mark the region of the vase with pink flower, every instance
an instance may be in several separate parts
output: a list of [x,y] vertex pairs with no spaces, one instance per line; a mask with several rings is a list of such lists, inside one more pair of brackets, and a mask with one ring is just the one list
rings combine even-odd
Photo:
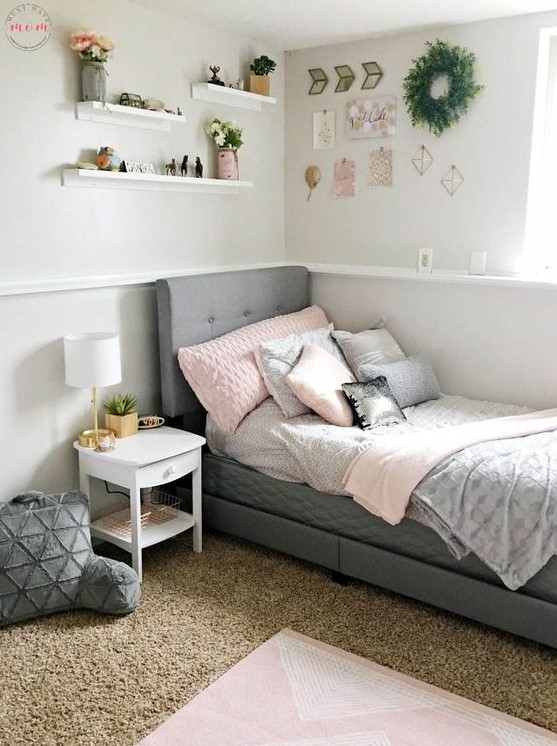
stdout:
[[114,48],[114,42],[106,36],[96,34],[92,31],[82,30],[71,35],[70,48],[77,52],[84,63],[82,71],[82,100],[87,101],[99,101],[104,103],[106,99],[106,81],[107,73],[104,65]]

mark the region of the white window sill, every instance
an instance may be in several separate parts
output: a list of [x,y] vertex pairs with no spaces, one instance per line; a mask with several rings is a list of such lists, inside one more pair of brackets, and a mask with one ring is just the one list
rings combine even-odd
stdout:
[[464,284],[517,287],[538,287],[557,288],[557,275],[553,274],[541,275],[472,275],[460,270],[435,270],[429,273],[422,273],[412,268],[356,265],[318,264],[299,262],[306,265],[311,274],[318,275],[332,275],[359,278],[371,278],[375,279]]

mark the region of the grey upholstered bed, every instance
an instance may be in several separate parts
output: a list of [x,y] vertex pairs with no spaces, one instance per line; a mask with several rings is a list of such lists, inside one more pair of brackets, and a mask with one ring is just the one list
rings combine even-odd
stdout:
[[[264,475],[234,461],[206,453],[203,464],[203,504],[205,525],[321,565],[345,576],[356,578],[545,644],[557,648],[557,561],[555,557],[519,591],[507,590],[495,574],[473,555],[456,561],[435,531],[407,518],[394,527],[375,517],[349,499],[317,492],[307,485],[283,482]],[[202,432],[206,414],[178,368],[177,349],[204,342],[255,321],[302,309],[309,304],[308,273],[304,267],[285,267],[177,277],[157,281],[163,412],[177,427]]]

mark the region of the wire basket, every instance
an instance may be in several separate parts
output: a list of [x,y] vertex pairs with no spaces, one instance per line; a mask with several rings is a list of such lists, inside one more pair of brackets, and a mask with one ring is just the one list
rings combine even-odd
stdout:
[[182,499],[174,495],[155,488],[148,493],[142,506],[150,510],[149,519],[152,523],[161,524],[174,519],[179,516]]
[[[146,530],[151,523],[159,525],[175,519],[180,513],[181,498],[158,489],[153,489],[145,496],[144,501],[141,505],[141,530]],[[104,528],[126,539],[131,539],[131,517],[129,508],[104,516],[102,520]]]
[[[102,521],[104,528],[114,533],[123,538],[127,539],[131,539],[131,517],[129,508],[103,516]],[[140,521],[142,531],[146,528],[150,519],[150,510],[146,505],[141,505],[141,516]]]

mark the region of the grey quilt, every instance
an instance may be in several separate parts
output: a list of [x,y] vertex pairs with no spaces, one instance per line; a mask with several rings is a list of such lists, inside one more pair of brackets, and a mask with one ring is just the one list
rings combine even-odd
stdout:
[[[444,460],[420,483],[413,494],[407,516],[431,527],[442,536],[455,556],[462,557],[471,551],[496,572],[509,589],[517,589],[537,573],[557,550],[557,434],[543,433],[524,438],[492,442],[470,447]],[[276,478],[308,484],[320,491],[347,496],[342,487],[342,478],[353,458],[393,428],[385,427],[371,431],[330,426],[313,414],[286,420],[270,397],[245,419],[232,437],[222,433],[209,418],[207,429],[208,444],[214,453],[232,458]],[[425,430],[526,412],[527,408],[444,395],[441,399],[405,409],[408,422],[395,426],[400,429]]]
[[408,515],[433,528],[442,536],[455,556],[461,558],[472,551],[499,576],[510,589],[516,590],[539,571],[557,550],[557,433],[549,432],[520,438],[490,442],[469,447],[445,459],[426,476],[414,491]]

